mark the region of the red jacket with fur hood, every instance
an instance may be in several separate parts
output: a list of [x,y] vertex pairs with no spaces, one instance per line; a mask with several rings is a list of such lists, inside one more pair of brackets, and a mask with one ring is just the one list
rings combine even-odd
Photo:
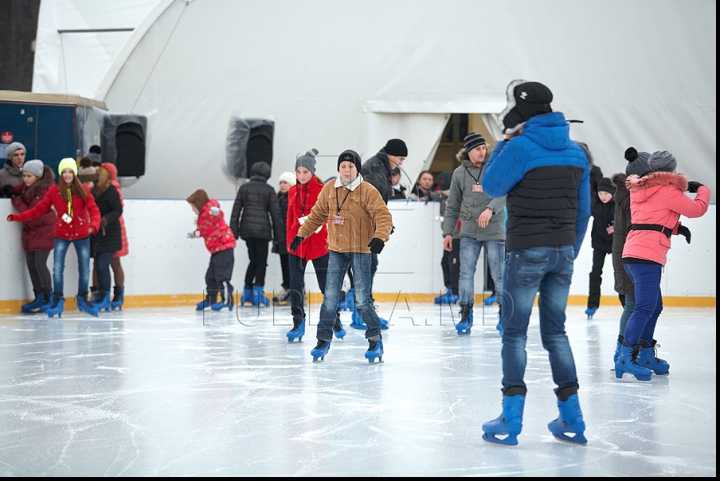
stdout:
[[33,208],[22,213],[10,215],[12,221],[26,222],[37,218],[50,211],[53,206],[57,215],[55,222],[54,233],[55,237],[70,241],[80,240],[89,237],[90,233],[89,229],[93,226],[95,234],[99,229],[101,215],[98,207],[88,187],[82,184],[87,194],[87,198],[83,199],[73,194],[71,203],[73,212],[71,223],[66,222],[62,219],[63,215],[68,213],[68,202],[63,199],[57,184],[53,184],[43,199]]
[[[710,189],[704,185],[699,188],[694,200],[683,193],[688,189],[688,182],[683,175],[669,172],[654,172],[640,178],[634,175],[627,177],[626,185],[630,193],[631,224],[659,224],[673,230],[675,235],[680,224],[679,219],[681,215],[691,218],[700,217],[706,213],[710,197]],[[667,253],[671,246],[671,240],[662,232],[647,230],[631,230],[627,236],[622,256],[652,261],[664,266],[667,259]]]
[[301,228],[300,218],[307,217],[317,201],[318,197],[324,186],[317,176],[313,176],[306,184],[296,184],[289,189],[288,196],[288,204],[286,226],[286,237],[288,252],[307,261],[313,260],[328,254],[328,232],[326,223],[322,224],[319,231],[313,233],[302,241],[297,251],[291,251],[290,244]]

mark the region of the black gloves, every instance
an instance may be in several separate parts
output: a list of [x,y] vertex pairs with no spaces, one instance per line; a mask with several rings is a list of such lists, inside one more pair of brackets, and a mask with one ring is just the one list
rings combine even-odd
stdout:
[[686,226],[682,225],[681,224],[678,228],[678,235],[681,235],[685,237],[687,243],[690,244],[691,240],[691,231]]
[[12,197],[13,191],[13,186],[9,184],[5,185],[0,188],[0,197],[8,198]]
[[368,245],[372,254],[377,254],[381,253],[384,247],[385,243],[381,240],[377,238],[373,238]]
[[699,187],[703,186],[703,184],[699,182],[695,181],[689,181],[688,184],[688,192],[693,193],[697,193]]
[[293,251],[297,251],[298,248],[303,240],[303,238],[299,236],[295,236],[290,246],[290,249]]

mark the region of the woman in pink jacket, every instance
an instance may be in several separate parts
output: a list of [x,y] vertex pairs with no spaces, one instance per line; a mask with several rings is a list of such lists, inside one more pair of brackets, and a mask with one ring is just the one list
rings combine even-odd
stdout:
[[[640,381],[650,381],[653,372],[657,375],[669,374],[669,363],[655,357],[656,342],[653,338],[657,320],[663,307],[660,283],[663,270],[671,244],[670,235],[679,233],[685,235],[689,244],[691,232],[678,221],[681,215],[691,218],[700,217],[706,213],[710,196],[709,188],[695,181],[688,182],[684,176],[675,172],[677,165],[675,157],[667,151],[656,151],[650,157],[647,163],[652,172],[642,177],[632,175],[627,178],[626,185],[630,192],[631,230],[627,236],[622,256],[624,266],[634,285],[635,291],[635,308],[627,323],[622,347],[615,365],[616,378],[622,378],[626,372]],[[694,200],[684,194],[685,190],[697,194]]]

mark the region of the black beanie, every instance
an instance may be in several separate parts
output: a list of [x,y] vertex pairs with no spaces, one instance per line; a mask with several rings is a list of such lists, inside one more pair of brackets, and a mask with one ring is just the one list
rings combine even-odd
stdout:
[[610,178],[605,178],[604,176],[598,183],[597,191],[600,192],[606,192],[611,194],[614,195],[616,190]]
[[386,154],[399,157],[407,157],[408,153],[407,147],[404,141],[400,139],[389,139],[384,148]]
[[337,167],[339,172],[340,164],[345,161],[353,162],[357,168],[358,174],[361,170],[361,160],[359,155],[354,151],[349,149],[342,152],[339,157]]

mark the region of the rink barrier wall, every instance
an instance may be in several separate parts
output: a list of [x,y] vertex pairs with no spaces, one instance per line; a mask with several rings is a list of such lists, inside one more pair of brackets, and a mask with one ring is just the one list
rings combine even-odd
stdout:
[[[205,273],[210,257],[201,239],[187,239],[187,233],[193,230],[195,217],[186,200],[127,199],[125,203],[124,217],[129,241],[129,254],[121,259],[125,274],[125,308],[182,305],[194,305],[202,299]],[[396,230],[380,256],[374,297],[377,302],[433,302],[434,297],[445,293],[440,262],[442,255],[442,232],[438,221],[439,203],[430,203],[394,201],[389,204]],[[705,216],[699,219],[682,219],[692,232],[692,244],[687,245],[682,237],[674,237],[664,272],[662,288],[665,306],[715,307],[716,303],[716,205],[712,204]],[[18,312],[22,304],[32,300],[33,295],[21,242],[22,224],[0,222],[0,313]],[[571,286],[569,304],[582,305],[586,303],[592,252],[588,225],[588,233],[575,264],[574,278]],[[66,258],[65,281],[66,310],[74,309],[77,281],[76,254],[71,247]],[[265,295],[270,298],[281,289],[282,280],[279,255],[269,254]],[[235,254],[233,281],[237,293],[241,292],[248,261],[245,243],[239,239]],[[611,257],[607,255],[603,276],[601,305],[619,305],[613,287],[614,282]],[[320,296],[312,265],[306,271],[306,288],[311,302],[318,303]],[[484,281],[481,261],[475,274],[476,304],[490,293],[481,291]],[[3,219],[15,211],[9,199],[0,199],[0,215]],[[232,210],[233,200],[219,200],[227,221]],[[52,272],[53,255],[49,255],[48,265]]]

